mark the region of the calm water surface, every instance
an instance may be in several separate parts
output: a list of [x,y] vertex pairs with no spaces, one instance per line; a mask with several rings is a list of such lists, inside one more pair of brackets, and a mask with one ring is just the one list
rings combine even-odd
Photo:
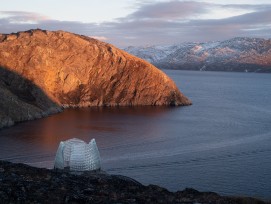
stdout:
[[103,169],[112,174],[120,174],[132,177],[145,184],[157,184],[174,191],[189,187],[195,188],[201,191],[214,191],[224,195],[243,195],[271,199],[271,74],[174,71],[166,70],[167,74],[172,77],[182,92],[193,101],[193,105],[188,107],[169,108],[163,107],[113,108],[96,108],[67,110],[63,113],[44,119],[19,124],[14,127],[6,129],[0,131],[0,159],[25,163],[35,166],[52,168],[56,150],[60,141],[75,137],[88,141],[92,138],[96,139],[101,155]]

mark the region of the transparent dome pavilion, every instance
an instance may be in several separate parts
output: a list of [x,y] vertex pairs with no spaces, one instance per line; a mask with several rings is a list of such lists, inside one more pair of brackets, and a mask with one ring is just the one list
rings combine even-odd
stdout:
[[58,149],[56,153],[54,168],[57,169],[68,169],[71,171],[85,171],[98,170],[101,168],[100,161],[100,156],[98,148],[95,139],[93,139],[88,143],[76,138],[75,138],[64,141],[61,141],[59,145]]

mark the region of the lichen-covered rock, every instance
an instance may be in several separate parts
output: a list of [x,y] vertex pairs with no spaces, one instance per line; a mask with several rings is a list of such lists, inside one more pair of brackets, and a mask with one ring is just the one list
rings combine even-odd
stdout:
[[[145,61],[131,55],[111,45],[91,38],[62,31],[58,31],[54,32],[41,30],[32,30],[13,34],[0,34],[0,83],[0,91],[11,91],[7,95],[13,94],[18,103],[24,102],[27,103],[22,110],[23,114],[22,118],[26,118],[24,109],[30,110],[30,115],[36,114],[41,115],[50,108],[54,111],[59,107],[113,106],[140,105],[188,105],[192,102],[181,94],[174,82],[161,71]],[[0,112],[3,111],[3,106],[0,106]],[[31,113],[34,108],[40,109]],[[16,118],[15,122],[21,120]]]

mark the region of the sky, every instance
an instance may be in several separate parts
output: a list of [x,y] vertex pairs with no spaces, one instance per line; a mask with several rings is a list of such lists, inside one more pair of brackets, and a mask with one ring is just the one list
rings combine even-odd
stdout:
[[132,46],[163,45],[177,44],[184,42],[203,42],[229,39],[235,37],[248,37],[271,38],[271,0],[265,0],[171,0],[63,0],[0,0],[1,5],[0,10],[0,33],[8,33],[21,31],[38,28],[49,30],[62,30],[93,37],[120,47]]

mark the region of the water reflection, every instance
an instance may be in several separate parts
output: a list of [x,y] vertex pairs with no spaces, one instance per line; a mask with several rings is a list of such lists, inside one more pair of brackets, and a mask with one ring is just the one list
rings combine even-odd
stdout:
[[[87,142],[92,138],[96,138],[98,144],[100,149],[112,148],[117,145],[115,141],[116,137],[120,140],[134,137],[134,135],[141,137],[137,134],[142,132],[141,136],[150,135],[156,135],[154,134],[147,133],[157,128],[152,126],[158,125],[151,120],[153,119],[160,118],[162,115],[175,109],[171,107],[116,107],[112,108],[102,107],[97,107],[91,108],[72,109],[66,110],[62,113],[46,118],[34,121],[27,122],[19,124],[11,128],[5,129],[0,131],[0,140],[8,140],[0,145],[0,159],[8,159],[12,161],[19,162],[33,163],[36,160],[40,160],[43,156],[45,161],[52,161],[56,150],[60,141],[66,140],[74,137],[79,138]],[[6,143],[10,144],[8,148],[6,147]],[[20,153],[16,150],[20,149]]]

